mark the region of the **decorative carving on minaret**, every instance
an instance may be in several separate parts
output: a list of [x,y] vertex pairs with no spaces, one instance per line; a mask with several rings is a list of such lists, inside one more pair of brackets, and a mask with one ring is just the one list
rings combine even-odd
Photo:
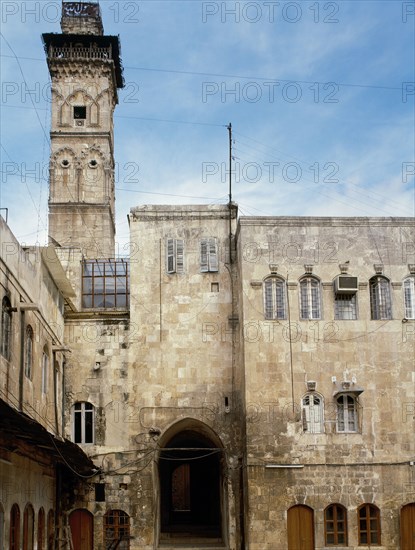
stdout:
[[121,63],[119,37],[104,35],[99,4],[95,2],[64,2],[62,9],[61,34],[47,33],[42,35],[52,84],[52,115],[49,210],[49,235],[58,242],[75,242],[84,248],[90,246],[92,240],[100,243],[101,253],[108,258],[114,254],[115,218],[113,113],[118,100],[118,89],[124,86]]
[[70,147],[65,146],[55,151],[51,157],[50,166],[50,202],[79,202],[79,188],[78,173],[79,159],[74,150]]

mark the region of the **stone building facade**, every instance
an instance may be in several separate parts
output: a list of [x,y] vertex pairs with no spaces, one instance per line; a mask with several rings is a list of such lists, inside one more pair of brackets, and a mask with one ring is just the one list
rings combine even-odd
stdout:
[[14,550],[23,548],[52,549],[68,527],[62,512],[64,506],[69,503],[59,493],[65,488],[76,490],[80,479],[93,477],[96,470],[93,463],[79,447],[64,437],[64,409],[65,363],[69,350],[64,343],[64,302],[71,299],[74,292],[52,247],[21,247],[2,218],[0,222],[1,247],[0,266],[0,285],[2,302],[0,344],[0,548]]
[[[97,3],[63,2],[62,34],[45,34],[44,41],[53,85],[49,219],[51,242],[34,264],[25,261],[31,251],[21,250],[4,223],[2,227],[2,299],[7,298],[2,323],[2,342],[11,339],[1,355],[1,391],[24,398],[7,404],[11,414],[23,413],[24,399],[32,399],[30,417],[44,427],[60,451],[51,455],[47,464],[55,527],[50,548],[146,550],[156,549],[305,550],[324,548],[415,550],[414,390],[415,322],[415,222],[409,218],[366,218],[238,217],[237,205],[196,206],[144,205],[132,208],[129,216],[131,253],[127,259],[114,257],[113,113],[123,81],[118,38],[105,36]],[[24,442],[26,433],[1,429],[0,435],[8,444],[0,470],[2,488],[31,477],[28,452],[19,472],[6,470],[23,460],[13,441]],[[37,344],[33,381],[24,379],[25,344],[20,330],[38,319],[49,328]],[[37,400],[42,404],[42,353],[45,344],[54,360],[53,391],[45,414],[37,418]],[[24,504],[2,490],[0,501],[0,547],[8,547],[13,506]],[[13,331],[7,329],[9,307],[20,309],[23,325],[13,317]],[[34,523],[48,505],[32,501]],[[29,442],[41,454],[45,436],[37,433],[40,441]],[[21,538],[25,536],[23,521],[19,526]],[[45,474],[35,467],[38,480]]]
[[[406,514],[413,504],[402,511],[402,507],[414,501],[414,424],[414,313],[409,291],[415,281],[413,219],[365,218],[250,218],[239,219],[237,242],[239,279],[240,337],[245,375],[246,445],[247,546],[256,549],[286,548],[287,535],[293,548],[302,548],[302,537],[314,540],[316,549],[328,546],[359,548],[370,544],[386,548],[412,548],[413,542],[402,542]],[[371,534],[364,531],[369,522],[365,514],[373,514]]]

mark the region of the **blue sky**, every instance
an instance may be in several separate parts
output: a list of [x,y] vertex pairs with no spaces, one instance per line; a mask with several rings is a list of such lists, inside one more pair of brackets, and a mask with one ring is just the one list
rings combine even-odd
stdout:
[[[275,2],[156,1],[100,0],[106,34],[120,34],[126,88],[121,90],[115,116],[115,130],[117,239],[121,251],[128,238],[127,215],[131,207],[141,204],[226,203],[228,199],[228,122],[232,122],[234,166],[233,198],[239,205],[241,215],[308,216],[413,216],[415,212],[414,158],[415,140],[415,26],[414,3],[397,1]],[[18,2],[2,0],[1,66],[2,70],[1,124],[2,162],[1,206],[9,208],[9,224],[20,242],[44,244],[47,240],[47,212],[50,109],[48,72],[41,40],[42,32],[59,32],[59,0]]]

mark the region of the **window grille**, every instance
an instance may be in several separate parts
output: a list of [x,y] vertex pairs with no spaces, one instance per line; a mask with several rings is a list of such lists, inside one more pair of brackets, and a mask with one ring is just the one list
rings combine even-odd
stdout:
[[25,352],[24,370],[26,378],[32,379],[33,352],[33,329],[29,324],[26,329]]
[[356,294],[335,294],[335,320],[357,320],[357,301]]
[[264,301],[265,319],[286,319],[286,287],[285,282],[283,279],[276,277],[269,277],[264,282]]
[[0,352],[8,361],[11,355],[11,331],[12,325],[11,308],[11,304],[9,299],[5,296],[2,301],[1,329]]
[[415,277],[412,276],[405,279],[403,284],[404,292],[404,300],[405,318],[410,319],[415,319]]
[[109,510],[104,517],[104,529],[105,549],[109,550],[116,547],[119,550],[129,550],[130,546],[130,519],[127,513],[120,510]]
[[370,281],[370,291],[371,313],[371,318],[374,320],[379,320],[392,319],[391,295],[390,290],[390,284],[389,280],[381,276],[374,276]]
[[300,315],[301,319],[321,319],[321,294],[320,281],[313,277],[304,277],[300,282]]

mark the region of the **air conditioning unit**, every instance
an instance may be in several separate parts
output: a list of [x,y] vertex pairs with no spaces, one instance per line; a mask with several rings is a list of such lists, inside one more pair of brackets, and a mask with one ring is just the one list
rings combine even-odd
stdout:
[[347,275],[338,275],[334,281],[334,289],[336,294],[355,294],[358,290],[358,278]]

